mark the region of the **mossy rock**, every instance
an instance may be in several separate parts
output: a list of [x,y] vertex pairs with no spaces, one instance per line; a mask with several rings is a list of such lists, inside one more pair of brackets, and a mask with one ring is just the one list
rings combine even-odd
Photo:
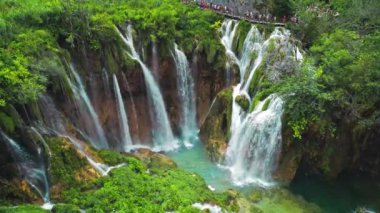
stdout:
[[202,125],[201,124],[200,135],[202,139],[205,143],[209,154],[212,160],[219,161],[224,153],[221,147],[226,147],[230,136],[231,115],[232,111],[232,103],[233,99],[232,95],[233,91],[232,88],[227,88],[218,93],[217,97],[215,99],[206,119]]
[[237,52],[239,56],[243,48],[245,38],[250,29],[251,29],[252,25],[250,22],[244,21],[240,21],[236,32],[235,37],[233,41],[232,46],[233,51]]
[[53,207],[52,212],[53,213],[80,213],[81,211],[81,210],[78,206],[70,204],[57,204]]
[[271,100],[269,97],[265,102],[262,108],[262,111],[266,111],[268,108],[271,102]]
[[139,149],[139,150],[132,154],[135,156],[139,159],[144,162],[147,167],[152,171],[155,172],[158,170],[165,170],[170,169],[177,168],[177,166],[175,162],[165,155],[158,153],[152,151],[148,149]]
[[316,205],[312,203],[309,203],[301,198],[294,195],[286,189],[280,188],[275,188],[271,189],[261,190],[257,192],[261,194],[260,201],[252,204],[257,208],[264,212],[273,213],[279,212],[290,213],[296,212],[305,213],[318,213],[322,212],[320,208]]
[[123,65],[127,68],[125,69],[130,70],[134,69],[138,62],[137,62],[133,59],[131,57],[127,51],[122,51]]
[[15,132],[16,128],[21,126],[23,121],[22,120],[16,109],[13,106],[9,105],[6,107],[1,107],[0,110],[0,126],[6,133],[11,135],[11,134]]
[[263,39],[265,39],[269,38],[270,34],[274,31],[275,27],[274,25],[260,24],[258,24],[257,27],[261,33],[261,34],[265,36],[265,38]]
[[260,65],[255,71],[255,73],[254,73],[250,83],[249,85],[249,89],[248,91],[250,96],[253,97],[255,94],[260,88],[260,83],[263,79],[265,70],[265,65]]
[[40,197],[36,191],[32,189],[28,183],[24,180],[17,178],[15,178],[11,180],[0,179],[0,202],[3,203],[17,204],[22,203],[28,202],[33,203],[42,203],[42,201]]
[[[219,98],[225,107],[225,110],[224,115],[226,119],[226,129],[230,129],[231,123],[232,109],[233,93],[233,89],[231,88],[227,88],[218,93],[217,97]],[[225,135],[228,139],[228,131],[226,131]]]
[[61,201],[61,192],[71,187],[78,187],[86,182],[90,182],[95,180],[101,176],[88,162],[86,158],[80,152],[76,150],[74,146],[68,139],[59,137],[55,137],[53,138],[47,138],[46,140],[50,149],[51,153],[50,169],[49,174],[51,185],[51,196],[53,200]]
[[122,60],[119,56],[118,54],[119,52],[113,44],[105,44],[102,49],[103,51],[104,57],[106,61],[107,70],[114,74],[116,72],[121,69],[119,69],[119,65],[121,64]]
[[223,140],[209,139],[208,144],[207,142],[206,149],[207,151],[209,156],[213,162],[221,162],[221,161],[223,158],[227,149],[227,145],[226,141]]
[[10,134],[14,133],[15,129],[16,129],[16,125],[14,120],[10,116],[3,112],[0,112],[0,124],[1,128],[5,130],[6,132]]
[[257,190],[257,191],[252,192],[249,197],[249,200],[255,203],[256,203],[262,200],[263,199],[263,195],[261,191]]
[[102,159],[104,163],[110,166],[115,166],[124,163],[128,162],[129,158],[133,155],[130,154],[117,152],[118,151],[108,150],[99,150],[98,152],[98,156]]
[[250,103],[246,96],[242,95],[239,96],[238,95],[235,99],[235,102],[245,111],[247,111],[249,109]]

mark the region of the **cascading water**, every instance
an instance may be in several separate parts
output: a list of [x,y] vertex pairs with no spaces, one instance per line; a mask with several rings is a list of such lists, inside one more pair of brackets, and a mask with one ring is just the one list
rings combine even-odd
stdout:
[[93,146],[99,149],[104,149],[108,148],[108,144],[105,135],[104,131],[101,125],[97,114],[87,94],[83,83],[79,75],[76,71],[73,65],[70,65],[70,69],[72,74],[73,74],[75,81],[75,85],[72,83],[70,79],[68,79],[69,82],[74,94],[76,98],[80,103],[82,105],[84,105],[91,118],[93,126],[94,125],[95,126],[96,136],[95,138],[91,138],[91,142]]
[[140,64],[143,72],[149,100],[151,104],[153,112],[152,115],[152,122],[154,126],[152,130],[153,132],[153,138],[155,145],[154,149],[160,150],[167,151],[173,150],[178,148],[178,143],[174,138],[166,110],[163,98],[158,85],[149,69],[142,61],[139,55],[135,49],[133,39],[132,32],[132,28],[130,24],[127,28],[127,32],[125,37],[116,27],[116,30],[119,34],[124,43],[127,45],[130,50],[129,56]]
[[[281,145],[281,127],[282,129],[281,119],[283,111],[283,102],[281,98],[272,95],[267,99],[261,102],[252,113],[248,114],[241,125],[236,131],[232,133],[226,157],[232,176],[234,183],[238,185],[253,183],[263,186],[269,186],[273,184],[272,173],[275,168],[277,159]],[[271,101],[267,109],[262,109],[266,101]]]
[[7,144],[13,157],[17,164],[19,172],[22,177],[31,187],[37,191],[45,203],[49,203],[50,199],[49,184],[46,171],[42,149],[39,146],[37,149],[37,157],[34,157],[27,152],[17,143],[12,139],[5,134],[4,132],[0,131],[0,134]]
[[[293,65],[293,62],[301,58],[299,50],[289,42],[290,32],[282,28],[276,28],[266,41],[265,41],[256,26],[252,26],[245,39],[239,60],[234,52],[232,45],[231,31],[227,30],[233,21],[227,19],[222,26],[223,37],[222,42],[226,49],[227,55],[239,66],[240,72],[240,83],[234,87],[231,120],[231,135],[226,154],[225,162],[226,166],[230,171],[233,182],[237,185],[242,185],[253,183],[263,186],[269,186],[273,184],[272,174],[277,164],[277,159],[281,145],[281,119],[283,112],[283,102],[281,98],[275,95],[271,95],[265,100],[259,103],[252,112],[245,112],[236,101],[237,96],[243,96],[249,101],[250,105],[254,104],[249,93],[251,83],[254,78],[256,69],[264,65],[271,68],[267,71],[268,79],[274,81],[279,79],[282,71]],[[231,66],[227,64],[227,69]]]
[[102,70],[102,80],[105,94],[107,98],[111,98],[111,90],[110,86],[109,79],[108,71],[104,68]]
[[118,82],[118,80],[115,74],[113,76],[115,94],[116,96],[117,104],[119,119],[120,126],[121,138],[123,146],[122,149],[123,151],[127,151],[131,148],[133,143],[132,140],[130,133],[128,122],[128,118],[126,113],[124,104],[120,90]]
[[184,143],[186,147],[192,147],[191,139],[197,135],[198,129],[196,121],[196,107],[194,91],[194,83],[191,71],[190,70],[188,61],[185,54],[179,49],[176,43],[174,47],[174,52],[171,53],[173,57],[176,65],[178,90],[181,106],[181,113],[182,111],[181,120],[181,124],[182,138],[184,139]]
[[63,121],[61,117],[61,114],[56,107],[53,101],[50,97],[46,95],[42,95],[39,99],[40,108],[43,116],[45,126],[40,126],[35,129],[43,133],[52,133],[61,137],[68,139],[81,154],[85,156],[90,165],[103,175],[106,175],[110,169],[107,165],[96,162],[91,156],[86,153],[81,141],[77,139],[69,133],[66,129]]
[[222,35],[223,35],[221,39],[221,43],[225,46],[227,58],[226,67],[226,78],[227,76],[226,83],[228,85],[230,85],[231,79],[231,68],[234,63],[238,62],[238,60],[234,52],[232,47],[233,41],[234,38],[239,24],[237,21],[233,20],[225,20],[222,25],[221,28]]
[[[129,83],[124,73],[122,71],[121,76],[122,74],[122,79],[125,83],[129,96],[129,97],[131,104],[133,118],[135,122],[135,131],[138,133],[139,133],[140,128],[138,122],[137,123],[138,119],[137,113],[136,106],[129,84]],[[133,140],[131,141],[134,141],[134,144],[140,144],[140,140],[139,135],[137,134],[135,134]]]

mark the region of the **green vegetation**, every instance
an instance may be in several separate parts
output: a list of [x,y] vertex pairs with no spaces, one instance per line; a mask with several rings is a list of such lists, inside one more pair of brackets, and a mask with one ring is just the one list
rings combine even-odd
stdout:
[[134,0],[123,1],[99,0],[82,1],[44,0],[5,0],[0,2],[0,7],[3,11],[0,15],[0,79],[0,107],[9,104],[23,104],[28,103],[36,99],[39,93],[43,92],[53,77],[61,73],[65,59],[63,48],[73,48],[84,45],[96,50],[118,40],[114,25],[124,26],[127,22],[132,23],[139,36],[142,43],[145,47],[152,42],[158,42],[169,48],[176,41],[189,53],[195,48],[199,51],[205,51],[209,62],[221,67],[225,58],[218,36],[218,31],[222,17],[209,11],[203,11],[191,6],[182,4],[181,1],[159,0],[138,1]]
[[77,173],[77,171],[81,169],[87,165],[87,161],[84,157],[79,155],[78,151],[76,151],[74,147],[70,142],[65,139],[59,138],[52,138],[47,140],[50,149],[52,154],[51,159],[51,164],[55,166],[51,166],[51,181],[54,183],[64,184],[70,186],[77,184],[73,174]]
[[250,105],[249,100],[245,97],[247,96],[241,95],[239,96],[237,96],[235,100],[236,103],[239,104],[240,107],[242,107],[242,109],[246,111],[248,110]]
[[0,207],[0,212],[9,213],[46,213],[50,211],[45,210],[38,206],[30,205],[21,205],[23,206],[9,207]]
[[191,205],[197,202],[207,202],[214,203],[230,210],[236,210],[236,206],[229,206],[231,201],[227,193],[221,194],[216,194],[210,191],[202,178],[195,174],[177,169],[162,170],[153,174],[148,173],[146,167],[138,159],[130,158],[127,166],[112,171],[110,176],[101,178],[96,181],[91,185],[87,185],[79,189],[73,188],[64,192],[63,196],[66,203],[73,204],[91,212],[102,212],[119,211],[138,212],[142,211],[147,212],[161,212],[177,210],[179,212],[188,212],[187,210],[192,209]]
[[271,102],[271,99],[268,98],[265,102],[262,108],[262,111],[266,111],[268,108]]
[[[375,8],[379,8],[380,2],[371,0],[365,1],[352,0],[346,1],[333,0],[328,3],[324,1],[292,0],[288,2],[293,12],[300,18],[300,25],[289,25],[297,38],[301,40],[308,53],[301,67],[296,68],[292,76],[286,76],[279,82],[264,88],[260,82],[259,98],[255,98],[251,107],[253,109],[263,94],[277,93],[284,94],[287,98],[285,113],[286,124],[292,129],[295,138],[301,139],[303,134],[311,129],[312,125],[318,125],[319,133],[322,137],[334,137],[336,130],[341,124],[342,120],[350,125],[356,135],[371,131],[380,115],[379,107],[380,101],[379,95],[380,89],[380,38],[379,25],[380,15]],[[252,82],[256,86],[256,77]]]
[[81,209],[77,206],[69,204],[57,204],[53,207],[52,212],[55,213],[80,213],[81,211]]
[[[227,88],[218,93],[218,96],[224,104],[222,105],[226,106],[226,110],[225,115],[227,123],[226,126],[229,130],[229,128],[231,124],[232,106],[233,96],[233,89],[231,88]],[[227,138],[229,138],[230,132],[227,132]]]

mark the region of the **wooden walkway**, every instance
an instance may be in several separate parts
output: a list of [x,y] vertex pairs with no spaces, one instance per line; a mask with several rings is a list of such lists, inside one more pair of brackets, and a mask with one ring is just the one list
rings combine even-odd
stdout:
[[256,24],[274,25],[275,26],[284,26],[287,24],[283,23],[275,22],[270,22],[262,21],[251,19],[244,17],[231,14],[222,12],[221,11],[217,11],[209,9],[207,10],[209,10],[221,15],[222,15],[228,18],[238,20],[243,20]]
[[[263,21],[252,19],[245,17],[237,15],[232,15],[234,14],[227,13],[220,11],[215,10],[208,8],[203,8],[201,9],[209,10],[216,13],[224,16],[228,18],[238,20],[242,20],[250,22],[254,24],[275,25],[273,26],[286,26],[286,23],[280,22],[271,22]],[[193,4],[191,0],[190,2],[183,4]]]

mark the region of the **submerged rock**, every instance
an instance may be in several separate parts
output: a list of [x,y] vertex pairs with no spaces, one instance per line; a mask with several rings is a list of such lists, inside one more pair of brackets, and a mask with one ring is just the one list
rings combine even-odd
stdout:
[[249,196],[249,200],[253,203],[254,208],[261,210],[261,212],[272,213],[282,212],[285,213],[292,213],[296,212],[305,213],[318,213],[323,211],[316,205],[308,202],[299,197],[296,196],[287,190],[282,188],[276,188],[272,189],[258,189],[251,193],[251,196]]

